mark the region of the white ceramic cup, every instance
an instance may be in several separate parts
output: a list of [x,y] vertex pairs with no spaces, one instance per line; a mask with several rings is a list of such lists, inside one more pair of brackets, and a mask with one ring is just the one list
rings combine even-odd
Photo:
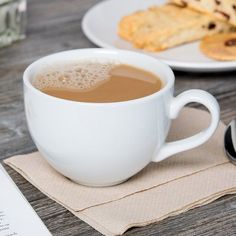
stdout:
[[[80,49],[57,53],[43,58],[31,64],[23,74],[24,88],[25,110],[30,133],[39,151],[46,160],[58,171],[69,178],[84,185],[97,186],[109,186],[123,182],[141,170],[151,162],[159,162],[177,153],[197,147],[207,141],[212,135],[216,129],[219,121],[219,106],[215,98],[210,94],[201,90],[188,90],[173,98],[174,84],[174,75],[170,67],[149,56],[129,51],[98,49]],[[80,60],[97,60],[103,63],[114,61],[118,63],[130,65],[149,71],[157,75],[165,85],[161,90],[151,95],[141,98],[124,102],[102,103],[91,103],[70,101],[50,96],[33,87],[32,82],[38,72],[47,65],[53,65],[59,62],[65,62]],[[192,101],[202,104],[210,111],[212,119],[208,128],[193,136],[185,139],[169,143],[165,142],[172,119],[176,118],[181,108]]]

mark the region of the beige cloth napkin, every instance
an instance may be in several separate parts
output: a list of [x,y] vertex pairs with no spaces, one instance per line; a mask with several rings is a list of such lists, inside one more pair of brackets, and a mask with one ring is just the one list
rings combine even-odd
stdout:
[[[48,196],[64,206],[76,216],[83,220],[102,233],[106,235],[118,235],[123,233],[129,228],[135,226],[141,226],[159,221],[169,216],[176,215],[187,210],[207,203],[214,200],[218,197],[236,192],[236,167],[229,163],[224,154],[223,147],[223,137],[225,125],[221,122],[213,137],[205,144],[198,148],[176,155],[171,158],[159,163],[152,163],[142,171],[123,184],[111,187],[101,188],[92,188],[79,185],[71,181],[58,173],[42,158],[38,152],[31,154],[12,157],[4,161],[44,193]],[[178,119],[174,121],[169,136],[169,140],[175,140],[192,135],[197,132],[208,126],[211,118],[207,112],[191,108],[185,108]]]

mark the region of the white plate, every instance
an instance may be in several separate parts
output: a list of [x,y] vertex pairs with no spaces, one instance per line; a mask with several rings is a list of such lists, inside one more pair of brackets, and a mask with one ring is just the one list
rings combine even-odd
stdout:
[[195,72],[226,71],[236,69],[236,61],[226,62],[221,62],[209,59],[200,52],[199,47],[199,42],[190,43],[158,53],[149,53],[136,49],[129,43],[121,39],[117,34],[117,29],[118,23],[123,16],[134,12],[141,9],[145,9],[153,5],[160,5],[166,3],[166,0],[106,0],[96,5],[89,10],[84,17],[82,23],[82,28],[85,34],[92,42],[101,47],[108,48],[117,48],[137,51],[154,56],[155,57],[162,60],[173,68],[178,70]]

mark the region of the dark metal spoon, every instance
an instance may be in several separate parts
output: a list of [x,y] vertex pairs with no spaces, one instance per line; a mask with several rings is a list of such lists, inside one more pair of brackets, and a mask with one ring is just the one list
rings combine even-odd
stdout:
[[236,164],[236,119],[235,119],[230,122],[230,123],[227,127],[225,133],[224,141],[224,145],[225,151],[230,161],[234,164]]

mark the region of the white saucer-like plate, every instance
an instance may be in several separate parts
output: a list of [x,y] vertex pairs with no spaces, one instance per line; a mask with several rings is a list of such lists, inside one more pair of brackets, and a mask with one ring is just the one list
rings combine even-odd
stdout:
[[135,48],[129,43],[123,40],[118,36],[117,31],[118,24],[121,18],[138,10],[145,9],[153,5],[160,5],[166,3],[168,0],[106,0],[96,5],[89,10],[84,17],[82,23],[82,28],[85,34],[92,42],[101,47],[108,48],[117,48],[138,51],[155,57],[162,60],[174,69],[185,71],[206,72],[227,71],[236,69],[236,61],[223,62],[212,60],[201,53],[199,49],[199,42],[190,43],[158,53],[150,53]]

